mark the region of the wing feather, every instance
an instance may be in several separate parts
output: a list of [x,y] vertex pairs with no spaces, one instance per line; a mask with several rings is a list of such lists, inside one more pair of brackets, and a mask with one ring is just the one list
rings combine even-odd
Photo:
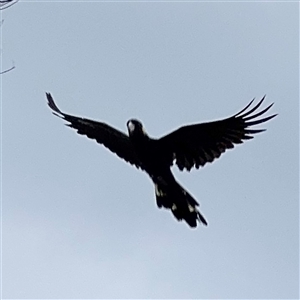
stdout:
[[57,106],[54,101],[50,93],[46,93],[47,98],[49,107],[53,110],[53,114],[69,122],[70,123],[66,125],[77,130],[78,134],[87,136],[88,138],[93,139],[97,141],[97,143],[102,144],[106,147],[111,151],[116,154],[121,158],[139,168],[141,165],[137,157],[136,156],[135,151],[129,139],[129,137],[122,132],[104,123],[91,120],[84,118],[74,116],[63,113]]
[[211,162],[218,158],[228,149],[234,148],[234,144],[241,144],[245,140],[252,139],[254,134],[265,131],[265,129],[252,129],[251,126],[263,123],[275,117],[276,114],[260,119],[255,119],[268,111],[273,105],[273,104],[254,114],[262,104],[265,98],[265,95],[253,108],[249,109],[254,101],[254,99],[244,108],[239,112],[231,117],[222,120],[211,122],[184,126],[165,136],[157,140],[171,166],[174,160],[180,170],[185,169],[189,171],[194,167],[198,168],[205,165],[206,163]]

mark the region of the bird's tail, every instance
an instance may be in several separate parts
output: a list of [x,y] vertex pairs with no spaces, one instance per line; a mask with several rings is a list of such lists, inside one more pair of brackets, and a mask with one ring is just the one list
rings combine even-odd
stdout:
[[199,206],[198,202],[177,182],[172,180],[172,183],[168,183],[160,178],[157,180],[155,180],[155,192],[157,204],[159,208],[164,207],[171,210],[176,219],[180,221],[184,219],[191,227],[197,227],[197,221],[207,226],[207,222],[204,217],[200,212],[197,207]]

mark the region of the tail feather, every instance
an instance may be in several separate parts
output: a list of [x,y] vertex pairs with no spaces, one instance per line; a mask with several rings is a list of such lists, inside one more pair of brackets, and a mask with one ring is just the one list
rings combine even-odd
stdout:
[[198,216],[201,222],[206,226],[208,225],[208,224],[206,220],[202,214],[198,211]]
[[168,185],[166,182],[159,181],[155,183],[155,188],[156,200],[158,208],[164,207],[171,210],[176,219],[180,221],[185,220],[190,227],[197,227],[197,221],[202,224],[207,226],[208,224],[205,218],[200,212],[197,207],[199,205],[197,201],[182,187],[175,181]]

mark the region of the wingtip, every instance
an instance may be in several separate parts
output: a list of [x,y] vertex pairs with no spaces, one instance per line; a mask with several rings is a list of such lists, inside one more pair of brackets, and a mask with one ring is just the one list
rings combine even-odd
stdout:
[[[48,101],[48,106],[55,112],[59,114],[63,115],[63,114],[60,110],[55,103],[51,94],[52,93],[46,92],[46,96]],[[56,114],[55,114],[55,115],[59,116]]]
[[45,92],[48,102],[48,103],[52,101],[53,103],[53,99],[51,93],[47,92]]
[[249,104],[244,107],[244,108],[234,115],[234,117],[238,117],[240,115],[245,111],[251,106],[255,99],[255,97],[248,103]]
[[[250,111],[244,112],[252,105],[253,101],[254,103],[255,97],[252,99],[248,105],[236,114],[235,113],[234,117],[243,117],[243,118],[250,114],[254,111],[258,109],[264,101],[266,97],[266,94],[265,94],[254,107],[249,110]],[[265,110],[267,110],[271,107],[272,107],[274,103],[273,103]]]

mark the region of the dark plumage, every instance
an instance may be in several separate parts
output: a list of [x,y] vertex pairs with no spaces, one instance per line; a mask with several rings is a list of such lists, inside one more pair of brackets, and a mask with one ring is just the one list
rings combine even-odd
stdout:
[[207,226],[207,222],[198,209],[199,204],[175,179],[170,169],[174,161],[179,169],[190,171],[193,167],[198,168],[203,166],[208,162],[212,162],[228,149],[233,148],[235,144],[239,144],[246,140],[253,138],[254,134],[264,131],[264,129],[252,129],[253,125],[263,123],[275,117],[276,114],[263,118],[257,119],[271,108],[273,104],[254,114],[264,101],[264,96],[253,108],[249,109],[254,99],[238,113],[231,117],[218,121],[184,126],[158,139],[152,139],[145,132],[142,125],[138,120],[132,119],[127,122],[128,135],[104,123],[74,116],[63,113],[56,105],[50,93],[46,93],[49,107],[53,110],[55,115],[64,119],[68,122],[67,126],[76,129],[78,133],[95,140],[106,147],[126,161],[147,172],[155,186],[156,201],[159,208],[164,207],[171,210],[178,221],[183,219],[192,227],[196,227],[198,222]]

